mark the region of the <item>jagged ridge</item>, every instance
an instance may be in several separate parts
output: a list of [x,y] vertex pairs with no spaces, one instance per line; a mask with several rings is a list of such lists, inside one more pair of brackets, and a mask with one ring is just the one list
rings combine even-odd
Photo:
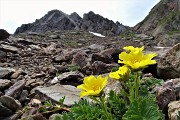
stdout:
[[24,24],[17,28],[14,34],[17,34],[27,32],[34,32],[43,33],[47,31],[58,30],[80,30],[91,31],[100,33],[104,35],[108,35],[119,34],[123,31],[125,31],[128,27],[121,24],[119,22],[115,23],[113,21],[103,17],[91,11],[90,12],[83,15],[83,18],[82,18],[75,12],[70,15],[68,15],[61,11],[57,10],[51,10],[53,11],[49,11],[45,16],[41,18],[36,20],[35,22],[27,24]]

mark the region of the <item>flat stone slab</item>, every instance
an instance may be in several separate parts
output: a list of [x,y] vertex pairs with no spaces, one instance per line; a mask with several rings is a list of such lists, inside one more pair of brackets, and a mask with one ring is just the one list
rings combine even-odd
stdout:
[[61,98],[65,96],[64,105],[68,106],[72,106],[74,103],[79,101],[80,99],[80,90],[73,86],[69,85],[52,85],[54,86],[46,87],[37,87],[35,88],[35,92],[41,96],[46,97],[50,99],[55,102],[58,102]]

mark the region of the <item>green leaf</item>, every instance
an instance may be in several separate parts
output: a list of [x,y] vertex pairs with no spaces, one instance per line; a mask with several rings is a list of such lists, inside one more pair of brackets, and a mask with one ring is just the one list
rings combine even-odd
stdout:
[[114,113],[114,117],[116,117],[118,119],[122,119],[122,117],[125,113],[127,109],[127,104],[124,100],[124,99],[121,98],[123,97],[117,94],[113,91],[110,91],[108,100],[109,108],[112,110],[110,110],[113,115]]
[[138,100],[134,100],[131,104],[126,112],[123,117],[123,120],[164,120],[164,116],[161,111],[160,111],[158,106],[155,102],[155,99],[152,97],[147,97],[143,98],[141,96]]
[[101,108],[97,105],[95,103],[91,103],[86,100],[81,100],[80,102],[76,103],[75,104],[71,109],[71,112],[66,113],[66,112],[62,114],[61,118],[57,120],[101,120],[102,117],[103,119],[102,111],[101,113]]
[[59,98],[59,103],[62,107],[65,99],[65,96],[60,99]]

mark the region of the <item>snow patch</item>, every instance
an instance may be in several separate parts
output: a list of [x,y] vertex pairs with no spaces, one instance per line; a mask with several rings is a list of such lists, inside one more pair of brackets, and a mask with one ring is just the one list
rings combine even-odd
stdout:
[[96,36],[101,37],[105,37],[105,36],[99,33],[97,33],[89,31],[89,33],[90,33]]

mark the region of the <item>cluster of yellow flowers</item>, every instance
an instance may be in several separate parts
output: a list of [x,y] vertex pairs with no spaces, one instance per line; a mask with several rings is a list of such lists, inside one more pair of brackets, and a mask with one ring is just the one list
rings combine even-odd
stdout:
[[[154,64],[156,64],[156,61],[151,59],[156,56],[158,55],[154,53],[146,54],[143,53],[144,47],[144,46],[140,48],[131,46],[126,47],[122,48],[128,52],[123,52],[120,54],[119,55],[119,59],[118,63],[122,63],[125,65],[121,67],[120,66],[118,70],[109,74],[110,77],[119,80],[125,80],[128,76],[131,71],[137,71],[142,69],[149,65]],[[108,77],[104,77],[104,78],[100,75],[96,78],[97,77],[90,75],[92,76],[86,77],[84,79],[84,84],[77,86],[77,88],[82,90],[80,94],[80,98],[84,97],[85,96],[96,96],[100,95],[101,92],[106,85],[108,81]]]

